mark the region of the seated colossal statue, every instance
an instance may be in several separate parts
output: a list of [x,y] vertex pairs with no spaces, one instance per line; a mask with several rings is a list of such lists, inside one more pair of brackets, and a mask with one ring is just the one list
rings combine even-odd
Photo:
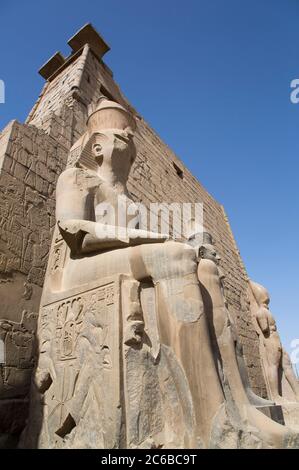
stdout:
[[228,426],[235,439],[232,446],[241,445],[238,439],[246,446],[282,447],[288,445],[291,431],[269,419],[250,403],[239,369],[234,336],[226,306],[214,247],[210,244],[193,245],[189,240],[172,240],[169,235],[144,230],[138,215],[138,206],[127,190],[128,176],[136,155],[134,140],[135,119],[124,107],[103,97],[88,118],[86,132],[71,149],[68,168],[59,176],[56,191],[56,217],[57,221],[41,303],[38,328],[39,358],[32,387],[30,420],[22,438],[22,446],[46,448],[175,448],[219,447],[227,444],[223,436]]

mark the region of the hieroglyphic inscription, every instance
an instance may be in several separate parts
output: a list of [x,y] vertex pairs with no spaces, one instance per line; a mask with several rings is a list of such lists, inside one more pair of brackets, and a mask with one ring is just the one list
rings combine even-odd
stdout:
[[[44,395],[48,418],[47,426],[49,439],[48,445],[59,447],[62,439],[71,434],[71,438],[75,446],[84,425],[84,415],[94,414],[94,406],[98,409],[98,416],[94,416],[98,427],[103,430],[101,439],[105,439],[105,430],[112,427],[112,414],[117,412],[119,404],[119,398],[113,387],[119,382],[119,305],[117,293],[118,283],[112,280],[90,290],[70,295],[44,306],[41,310],[39,326],[40,353],[40,360],[37,375],[45,379],[41,382],[41,391]],[[104,395],[110,386],[112,388],[110,396],[111,406],[104,407],[102,401],[109,399]],[[117,431],[109,431],[109,436],[117,436]],[[48,390],[44,385],[48,383]]]

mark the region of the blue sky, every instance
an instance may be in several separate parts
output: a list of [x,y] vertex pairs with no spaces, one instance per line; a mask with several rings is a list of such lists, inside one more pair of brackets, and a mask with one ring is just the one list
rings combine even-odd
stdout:
[[225,206],[246,267],[251,278],[265,285],[271,293],[271,308],[276,317],[282,340],[289,351],[291,339],[299,338],[298,207],[299,104],[292,104],[290,100],[290,81],[299,77],[299,2],[295,0],[162,0],[113,0],[58,0],[44,1],[0,0],[0,41],[1,47],[0,78],[6,83],[6,103],[0,105],[0,129],[13,118],[23,121],[37,98],[44,82],[36,71],[57,49],[68,55],[67,41],[85,22],[92,22],[112,48],[104,60],[113,69],[115,78],[131,102],[216,199]]

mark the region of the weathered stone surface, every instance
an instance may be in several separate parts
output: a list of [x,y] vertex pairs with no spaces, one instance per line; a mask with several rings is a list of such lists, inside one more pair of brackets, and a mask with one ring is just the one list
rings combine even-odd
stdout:
[[82,27],[68,42],[74,52],[76,52],[86,45],[84,44],[89,44],[96,55],[100,60],[104,54],[110,50],[110,48],[103,39],[100,35],[93,27],[90,23]]
[[[223,208],[201,185],[185,166],[145,121],[136,112],[122,94],[104,63],[100,61],[90,51],[79,56],[51,82],[47,83],[37,104],[30,114],[27,122],[43,129],[68,149],[85,133],[88,112],[94,110],[97,102],[102,93],[128,108],[136,118],[137,130],[135,137],[137,156],[129,176],[128,189],[134,201],[140,201],[147,206],[153,202],[202,202],[204,206],[204,222],[206,230],[212,235],[222,259],[221,265],[225,275],[225,292],[243,347],[250,380],[254,391],[261,396],[267,396],[259,358],[258,339],[252,323],[247,296],[247,275]],[[81,146],[74,150],[69,165],[73,166]],[[177,173],[174,163],[183,171],[183,180]]]
[[3,414],[7,413],[6,419],[2,418],[0,433],[15,434],[24,427],[28,410],[28,395],[34,361],[34,338],[41,294],[45,273],[50,243],[55,222],[54,214],[55,200],[54,194],[57,172],[61,171],[66,153],[53,139],[37,128],[12,121],[1,134],[0,139],[0,289],[1,304],[0,336],[4,343],[5,363],[0,365],[0,406]]
[[[140,227],[140,216],[127,188],[127,180],[136,156],[134,140],[135,122],[130,112],[119,104],[103,97],[88,117],[86,132],[70,150],[68,167],[58,178],[56,194],[56,226],[42,297],[38,332],[39,358],[31,391],[31,404],[28,423],[21,440],[21,447],[58,448],[199,448],[223,447],[286,448],[299,440],[298,432],[293,428],[278,423],[256,408],[256,404],[272,404],[256,396],[251,390],[235,323],[231,316],[223,284],[224,275],[218,267],[220,260],[209,233],[195,232],[188,238],[172,239],[170,235],[146,230]],[[127,219],[130,203],[134,210]]]
[[299,432],[299,404],[290,402],[289,403],[285,403],[281,406],[285,423],[287,425],[295,429]]
[[65,60],[61,53],[60,52],[56,52],[41,68],[39,72],[40,75],[47,80],[48,79],[64,64]]

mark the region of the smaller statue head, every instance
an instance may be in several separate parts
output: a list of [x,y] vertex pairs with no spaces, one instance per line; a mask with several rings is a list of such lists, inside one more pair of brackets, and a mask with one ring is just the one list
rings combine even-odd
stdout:
[[204,232],[203,235],[203,242],[199,249],[199,254],[200,258],[205,259],[211,260],[212,261],[217,265],[219,265],[221,258],[217,252],[215,248],[214,243],[212,237],[208,232]]
[[250,285],[255,299],[258,305],[267,309],[269,309],[270,298],[269,293],[266,288],[259,284],[250,280]]

